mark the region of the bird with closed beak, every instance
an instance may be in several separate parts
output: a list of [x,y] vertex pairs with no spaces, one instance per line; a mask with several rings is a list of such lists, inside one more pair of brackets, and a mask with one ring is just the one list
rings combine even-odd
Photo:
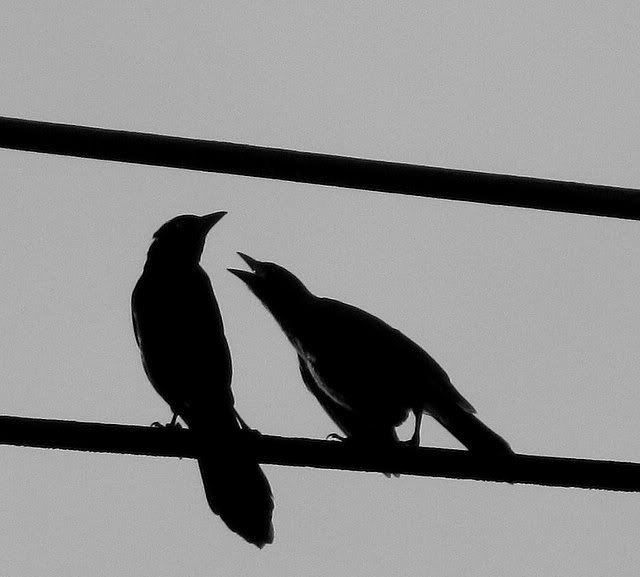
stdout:
[[232,363],[221,314],[209,277],[199,264],[208,232],[227,213],[216,212],[205,216],[187,215],[177,216],[160,227],[154,235],[141,276],[132,293],[132,311],[134,331],[146,375],[156,391],[168,404],[173,414],[172,426],[179,415],[193,433],[198,454],[198,462],[208,503],[213,512],[221,517],[228,527],[249,542],[261,547],[273,541],[272,511],[273,499],[270,486],[255,458],[244,451],[241,440],[244,424],[235,410],[231,386]]
[[389,446],[399,443],[395,428],[407,418],[411,411],[415,417],[414,431],[409,443],[414,446],[420,445],[420,428],[423,412],[431,415],[470,451],[498,456],[512,454],[512,450],[505,440],[482,423],[475,415],[475,409],[455,388],[446,373],[426,351],[399,331],[367,312],[340,301],[314,296],[293,273],[274,263],[259,261],[242,253],[238,253],[251,270],[228,269],[242,280],[273,316],[295,349],[302,378],[305,385],[350,441]]

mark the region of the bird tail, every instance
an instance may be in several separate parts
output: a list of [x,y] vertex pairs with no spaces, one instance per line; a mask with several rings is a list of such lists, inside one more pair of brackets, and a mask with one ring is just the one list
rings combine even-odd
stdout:
[[505,440],[479,420],[473,413],[468,412],[463,408],[456,406],[454,410],[432,415],[469,450],[474,452],[497,455],[512,455],[513,451]]
[[[202,436],[196,426],[199,442],[203,447],[198,462],[207,501],[212,511],[219,516],[229,528],[249,542],[260,548],[273,542],[274,532],[272,523],[273,497],[269,482],[254,457],[246,452],[239,434],[239,428],[229,439],[229,431],[224,432],[224,446],[220,446],[220,438],[215,443],[210,439],[211,429]],[[211,445],[218,446],[215,451],[211,451]]]

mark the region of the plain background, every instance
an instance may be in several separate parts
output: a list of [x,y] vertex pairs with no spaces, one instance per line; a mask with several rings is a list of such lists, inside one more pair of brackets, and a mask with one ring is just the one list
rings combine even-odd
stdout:
[[[2,414],[139,424],[170,419],[168,410],[145,379],[131,330],[129,300],[154,230],[177,213],[230,212],[211,232],[203,259],[219,298],[234,359],[234,388],[239,410],[249,423],[266,433],[322,438],[336,429],[301,384],[293,351],[264,309],[226,267],[242,265],[235,251],[282,264],[300,276],[314,292],[353,303],[383,318],[428,349],[483,418],[519,452],[640,461],[639,388],[638,224],[634,222],[442,201],[0,150],[2,213],[0,232],[0,405]],[[640,135],[640,11],[637,2],[492,2],[467,3],[294,2],[4,2],[0,31],[0,111],[2,115],[431,165],[632,187],[640,186],[638,143]],[[341,472],[265,467],[276,497],[276,542],[260,552],[230,532],[208,510],[193,461],[0,447],[0,572],[5,575],[306,575],[339,576],[434,575],[636,575],[640,505],[638,495]],[[423,424],[423,445],[459,446],[431,420]]]

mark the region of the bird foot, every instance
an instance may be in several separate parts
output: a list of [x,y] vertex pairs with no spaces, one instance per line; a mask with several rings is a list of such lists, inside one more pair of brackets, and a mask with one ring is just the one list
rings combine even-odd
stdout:
[[154,428],[159,428],[178,429],[182,429],[182,425],[178,422],[172,423],[172,422],[165,424],[161,424],[160,422],[156,421],[149,425]]
[[336,433],[332,433],[326,436],[326,440],[334,440],[342,442],[348,441],[348,437],[340,435]]

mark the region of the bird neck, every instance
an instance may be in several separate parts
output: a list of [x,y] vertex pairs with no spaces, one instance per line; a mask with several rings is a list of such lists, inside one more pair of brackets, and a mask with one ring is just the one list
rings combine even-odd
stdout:
[[273,301],[266,305],[282,329],[288,336],[294,334],[301,335],[308,329],[310,310],[311,312],[310,302],[314,297],[309,293],[302,295],[297,295],[289,299]]
[[148,251],[146,264],[155,267],[178,268],[190,268],[198,266],[202,251],[190,246],[180,245],[174,243],[168,244],[156,239],[150,246]]

